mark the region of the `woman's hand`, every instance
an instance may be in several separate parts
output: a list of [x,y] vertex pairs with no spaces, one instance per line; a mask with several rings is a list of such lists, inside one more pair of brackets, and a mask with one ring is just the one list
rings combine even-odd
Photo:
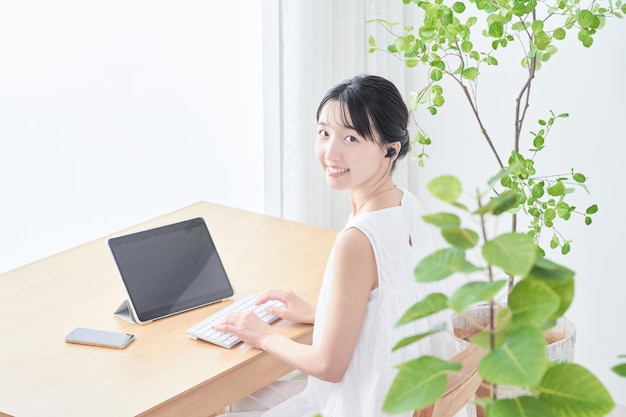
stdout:
[[239,313],[230,313],[221,324],[214,326],[214,329],[219,331],[233,334],[246,343],[257,349],[262,349],[263,340],[275,332],[268,324],[264,322],[253,312],[243,312]]
[[302,323],[313,324],[315,317],[315,308],[291,291],[272,290],[260,295],[255,302],[256,305],[261,305],[270,300],[279,300],[285,305],[283,307],[270,306],[266,308],[268,312],[284,319],[297,323]]

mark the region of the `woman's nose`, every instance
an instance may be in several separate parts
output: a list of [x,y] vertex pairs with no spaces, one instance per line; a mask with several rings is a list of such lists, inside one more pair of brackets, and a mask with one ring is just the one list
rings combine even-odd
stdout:
[[340,141],[335,137],[331,136],[325,143],[324,152],[325,152],[325,156],[328,161],[336,161],[340,159],[341,152],[340,149]]

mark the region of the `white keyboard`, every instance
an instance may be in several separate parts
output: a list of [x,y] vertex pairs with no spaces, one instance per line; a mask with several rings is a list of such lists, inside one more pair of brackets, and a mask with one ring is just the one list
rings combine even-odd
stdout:
[[275,321],[279,317],[265,311],[267,306],[277,306],[281,307],[285,304],[277,300],[271,300],[259,306],[253,304],[259,295],[251,294],[244,298],[237,300],[188,329],[186,331],[188,337],[195,340],[200,339],[227,348],[231,348],[242,340],[229,333],[221,332],[213,329],[213,326],[221,323],[230,312],[240,312],[253,311],[265,322],[269,324]]

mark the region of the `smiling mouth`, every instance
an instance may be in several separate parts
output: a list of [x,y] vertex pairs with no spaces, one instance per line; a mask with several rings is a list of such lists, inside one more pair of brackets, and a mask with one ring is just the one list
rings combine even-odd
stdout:
[[329,173],[332,174],[341,174],[345,173],[349,171],[349,169],[338,168],[327,166],[326,168]]

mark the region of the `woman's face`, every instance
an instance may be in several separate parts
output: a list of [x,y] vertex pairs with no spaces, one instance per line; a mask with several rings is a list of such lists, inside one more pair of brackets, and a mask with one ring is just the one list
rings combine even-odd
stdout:
[[[330,188],[336,190],[349,190],[361,187],[367,188],[380,180],[390,168],[392,158],[385,158],[386,150],[378,143],[360,136],[354,129],[345,126],[344,117],[339,103],[335,101],[330,101],[323,106],[318,120],[316,146],[316,156],[325,174],[326,180]],[[348,125],[352,124],[349,115],[346,113]]]

